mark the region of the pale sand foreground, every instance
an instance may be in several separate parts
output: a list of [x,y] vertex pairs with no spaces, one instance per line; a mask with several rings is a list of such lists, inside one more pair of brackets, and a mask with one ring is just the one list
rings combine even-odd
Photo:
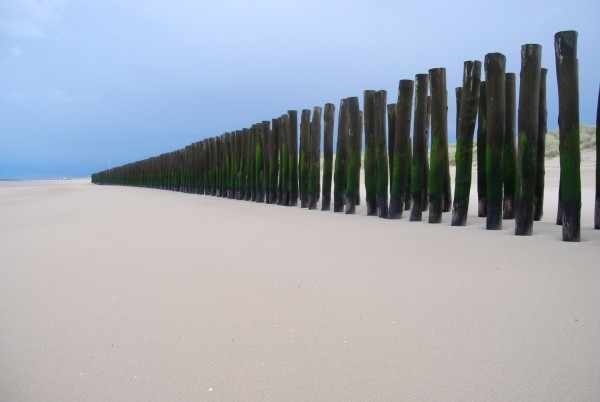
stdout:
[[553,224],[556,207],[557,170],[550,170],[544,222],[535,224],[533,237],[513,236],[514,223],[506,220],[504,231],[485,231],[484,219],[477,217],[473,200],[467,228],[449,227],[450,214],[444,214],[444,224],[386,220],[364,216],[364,209],[352,216],[139,188],[95,186],[86,181],[0,183],[0,400],[413,400],[417,399],[458,400],[598,400],[600,393],[600,233],[592,229],[593,171],[584,169],[582,243],[562,243],[560,227]]

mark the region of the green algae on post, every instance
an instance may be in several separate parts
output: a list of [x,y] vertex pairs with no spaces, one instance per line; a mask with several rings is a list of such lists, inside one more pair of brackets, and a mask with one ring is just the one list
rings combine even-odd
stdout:
[[560,201],[562,209],[562,227],[563,241],[580,242],[581,190],[579,120],[579,93],[577,47],[577,31],[563,31],[555,34],[555,54],[559,101],[559,114],[560,188]]
[[414,119],[413,142],[413,153],[411,167],[411,193],[413,201],[413,206],[411,212],[410,221],[421,221],[423,209],[424,199],[423,195],[424,183],[426,179],[425,172],[427,149],[427,110],[428,98],[429,74],[417,74],[415,80],[415,108]]
[[460,104],[460,110],[457,127],[457,141],[455,158],[456,168],[455,189],[452,220],[452,226],[465,226],[467,221],[472,174],[473,144],[473,139],[479,103],[481,80],[481,61],[464,61],[463,85],[461,89]]
[[321,201],[321,210],[326,211],[330,210],[331,200],[331,191],[333,168],[333,138],[334,122],[335,106],[331,103],[326,103],[324,109],[323,158],[324,156],[323,165],[322,190]]

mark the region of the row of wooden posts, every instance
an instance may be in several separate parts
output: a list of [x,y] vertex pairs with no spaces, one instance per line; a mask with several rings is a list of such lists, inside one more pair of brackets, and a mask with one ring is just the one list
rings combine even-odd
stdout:
[[[505,72],[506,57],[499,53],[486,54],[484,62],[485,81],[481,81],[482,64],[478,61],[465,61],[462,87],[456,88],[457,116],[456,174],[454,200],[452,196],[448,150],[447,105],[445,68],[430,69],[428,74],[417,74],[415,80],[400,80],[397,102],[387,105],[387,91],[365,91],[362,112],[357,97],[342,99],[338,113],[337,140],[334,166],[333,149],[335,106],[331,104],[301,111],[298,136],[298,112],[291,110],[277,118],[189,145],[183,149],[93,174],[92,183],[141,186],[277,204],[315,209],[320,198],[322,210],[330,210],[333,180],[333,211],[353,214],[359,202],[360,171],[364,170],[367,215],[400,220],[405,210],[410,210],[410,221],[421,221],[423,212],[429,210],[429,223],[440,223],[443,212],[452,212],[452,226],[466,226],[470,195],[475,129],[477,125],[477,170],[478,216],[486,217],[486,229],[501,230],[503,219],[515,219],[515,235],[532,235],[533,221],[541,219],[543,211],[545,137],[547,129],[546,93],[546,70],[541,67],[541,46],[536,44],[522,45],[520,83],[517,114],[515,74]],[[556,223],[562,225],[563,241],[580,241],[581,197],[579,126],[578,64],[576,52],[577,33],[573,30],[555,34],[555,50],[559,97],[560,167],[559,203]],[[600,206],[599,173],[597,164],[595,227],[600,230]],[[323,171],[321,176],[321,143],[323,143]],[[364,162],[361,158],[364,127]],[[429,137],[432,145],[428,157]]]

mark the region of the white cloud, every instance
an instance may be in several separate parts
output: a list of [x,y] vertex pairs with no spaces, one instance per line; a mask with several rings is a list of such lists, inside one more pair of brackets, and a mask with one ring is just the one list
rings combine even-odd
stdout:
[[17,46],[13,46],[8,52],[11,57],[16,59],[19,58],[25,54],[25,53],[20,46],[16,45]]
[[17,37],[37,37],[44,36],[55,27],[67,5],[67,0],[0,0],[0,36]]

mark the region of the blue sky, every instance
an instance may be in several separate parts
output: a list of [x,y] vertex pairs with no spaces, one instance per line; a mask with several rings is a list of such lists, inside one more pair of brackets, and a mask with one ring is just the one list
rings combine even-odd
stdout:
[[482,60],[487,52],[503,52],[507,57],[507,71],[519,73],[521,44],[538,42],[543,48],[542,64],[549,69],[548,84],[549,128],[557,128],[557,95],[553,40],[554,32],[570,29],[579,31],[580,95],[581,122],[591,124],[595,122],[600,70],[599,25],[600,1],[515,1],[495,2],[304,0],[216,0],[0,0],[0,178],[82,177],[104,169],[174,150],[196,141],[281,115],[289,109],[303,109],[331,102],[338,106],[341,97],[360,96],[365,89],[387,89],[389,103],[397,97],[397,82],[436,67],[447,68],[449,137],[454,140],[454,87],[461,85],[463,61]]

